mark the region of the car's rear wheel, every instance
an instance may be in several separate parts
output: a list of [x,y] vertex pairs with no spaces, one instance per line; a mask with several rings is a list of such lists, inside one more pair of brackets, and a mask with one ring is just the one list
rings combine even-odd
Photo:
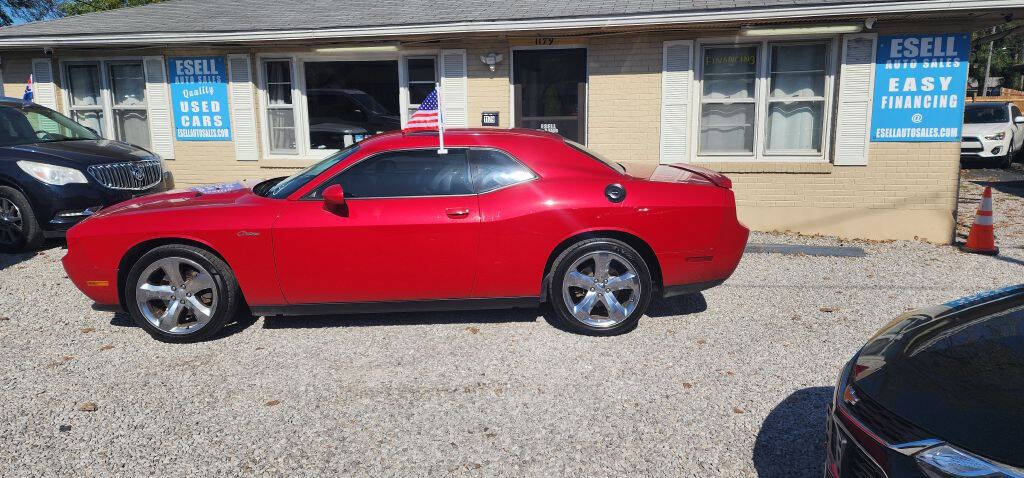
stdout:
[[43,243],[44,237],[27,198],[18,190],[7,186],[0,186],[0,252],[10,253],[37,248]]
[[649,268],[640,254],[626,243],[614,239],[597,238],[582,241],[570,247],[555,260],[549,285],[548,296],[558,319],[571,330],[590,335],[616,335],[633,330],[650,303],[653,287]]
[[235,278],[229,266],[217,256],[204,249],[183,245],[166,245],[155,248],[141,257],[135,264],[127,276],[124,286],[126,304],[135,322],[155,338],[169,342],[190,342],[205,339],[217,333],[234,317],[240,300],[240,292]]

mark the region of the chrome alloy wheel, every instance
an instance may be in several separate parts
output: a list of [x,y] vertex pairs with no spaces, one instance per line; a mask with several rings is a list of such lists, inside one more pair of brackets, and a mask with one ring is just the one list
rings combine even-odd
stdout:
[[217,288],[212,275],[203,266],[192,260],[180,257],[167,257],[156,261],[148,266],[139,277],[135,292],[137,305],[142,314],[149,323],[163,332],[174,334],[185,334],[192,333],[200,329],[210,321],[216,311],[218,300]]
[[627,259],[616,253],[605,251],[598,251],[586,254],[576,260],[568,269],[563,279],[562,292],[564,301],[570,312],[577,320],[591,327],[605,328],[612,327],[626,320],[635,310],[641,298],[641,285],[637,272]]
[[0,198],[0,244],[7,245],[12,245],[16,244],[23,233],[23,221],[21,211],[13,202],[6,198]]

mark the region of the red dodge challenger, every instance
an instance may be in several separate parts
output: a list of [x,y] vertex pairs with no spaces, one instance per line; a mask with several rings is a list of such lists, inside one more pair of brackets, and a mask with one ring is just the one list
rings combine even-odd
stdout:
[[633,330],[655,294],[669,296],[703,290],[723,282],[738,266],[749,232],[737,220],[730,180],[718,173],[683,164],[663,165],[633,172],[559,136],[537,130],[446,130],[447,153],[439,154],[437,132],[397,132],[371,137],[287,178],[272,179],[247,187],[239,184],[175,191],[138,198],[102,210],[68,231],[64,267],[75,284],[101,308],[125,310],[156,339],[178,342],[209,338],[242,311],[264,316],[424,310],[532,307],[547,301],[567,328],[591,335],[613,335]]

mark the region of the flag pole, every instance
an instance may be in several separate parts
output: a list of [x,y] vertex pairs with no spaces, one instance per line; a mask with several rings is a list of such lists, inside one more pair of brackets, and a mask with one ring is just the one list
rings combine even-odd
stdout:
[[435,88],[438,94],[437,96],[438,100],[438,121],[439,143],[439,148],[437,151],[438,154],[447,154],[448,152],[444,144],[444,131],[445,127],[444,122],[443,94],[440,83],[435,83]]

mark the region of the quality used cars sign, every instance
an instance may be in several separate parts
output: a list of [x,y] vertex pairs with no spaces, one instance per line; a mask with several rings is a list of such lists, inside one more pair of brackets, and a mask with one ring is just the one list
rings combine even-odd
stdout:
[[871,141],[936,142],[960,142],[970,46],[969,34],[931,35],[880,36],[876,55]]
[[231,132],[225,63],[224,57],[179,57],[169,59],[171,101],[174,113],[176,139],[180,141],[231,141]]

